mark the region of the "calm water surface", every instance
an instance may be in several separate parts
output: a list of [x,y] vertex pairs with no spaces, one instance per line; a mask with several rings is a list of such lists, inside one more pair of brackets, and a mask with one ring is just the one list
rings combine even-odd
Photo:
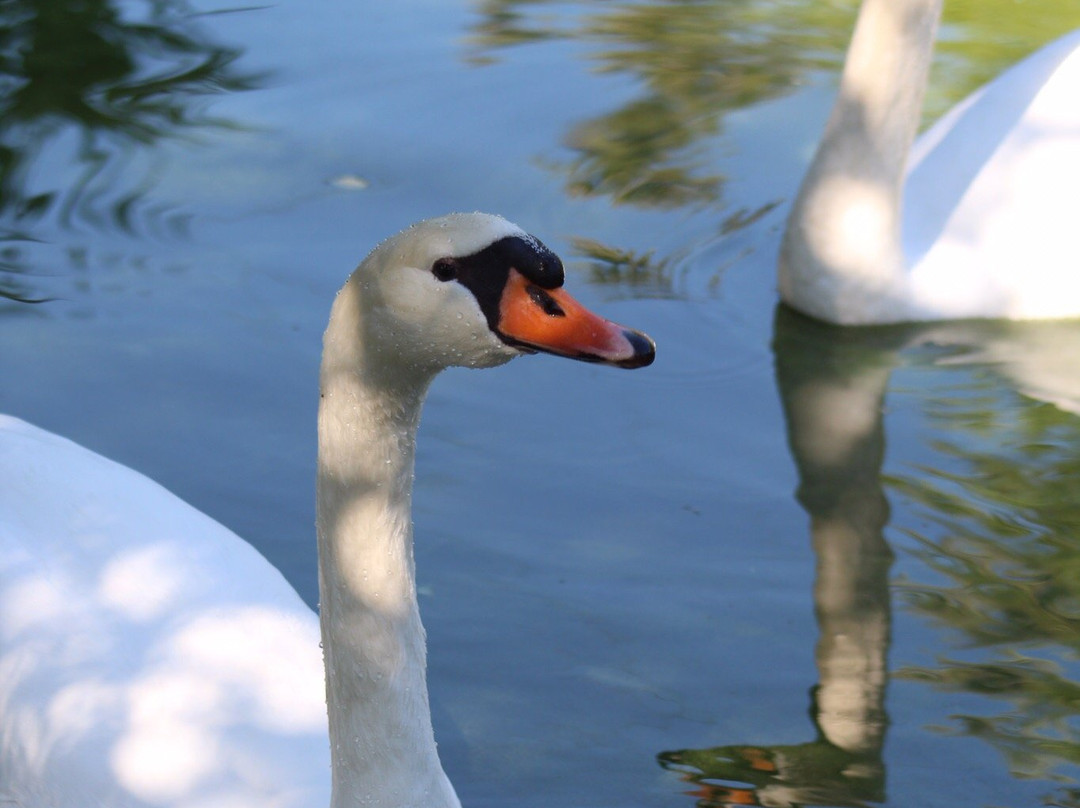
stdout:
[[[422,606],[429,635],[433,708],[442,757],[467,806],[1079,806],[1080,496],[1080,325],[964,325],[847,331],[816,325],[774,305],[775,256],[784,214],[824,119],[854,11],[854,3],[786,2],[282,2],[252,8],[176,0],[11,0],[0,7],[5,58],[0,125],[0,407],[142,470],[251,540],[313,604],[314,397],[319,339],[333,291],[374,242],[416,219],[456,209],[498,211],[540,236],[568,260],[571,286],[588,305],[653,334],[660,347],[657,365],[634,374],[534,357],[486,373],[450,372],[434,386],[423,422],[415,499]],[[951,3],[928,108],[930,117],[1036,46],[1080,24],[1077,0]]]

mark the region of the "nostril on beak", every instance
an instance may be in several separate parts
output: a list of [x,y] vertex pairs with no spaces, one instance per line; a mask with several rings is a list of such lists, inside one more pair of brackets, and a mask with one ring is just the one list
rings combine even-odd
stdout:
[[561,317],[565,316],[565,312],[555,299],[546,291],[535,285],[528,285],[527,291],[531,299],[549,316],[557,316]]

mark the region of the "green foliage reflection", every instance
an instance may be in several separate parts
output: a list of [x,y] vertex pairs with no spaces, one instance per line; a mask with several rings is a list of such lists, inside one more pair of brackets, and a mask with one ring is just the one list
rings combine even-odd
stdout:
[[896,586],[907,607],[955,633],[964,652],[942,657],[934,666],[907,666],[895,675],[951,692],[979,694],[1008,704],[999,715],[956,714],[951,731],[983,739],[1000,750],[1016,776],[1056,779],[1060,765],[1080,763],[1080,689],[1075,661],[1080,653],[1080,517],[1080,419],[1072,413],[1001,390],[988,381],[927,402],[931,417],[940,428],[934,446],[946,468],[925,468],[889,479],[890,487],[915,504],[928,529],[908,532],[917,544],[914,553],[938,579],[938,583],[901,581]]
[[[681,255],[657,256],[654,250],[638,251],[616,247],[594,239],[572,236],[571,241],[574,253],[584,259],[592,282],[628,290],[636,296],[644,296],[652,299],[677,297],[682,293],[686,272],[690,268]],[[776,207],[778,203],[768,203],[754,210],[740,209],[726,215],[716,232],[723,236],[752,225],[765,217]],[[710,286],[717,286],[732,262],[717,267],[709,282]]]
[[479,60],[492,61],[502,49],[526,43],[564,39],[584,42],[596,72],[629,77],[640,89],[637,98],[576,126],[566,135],[565,144],[574,157],[549,164],[553,170],[564,175],[569,193],[580,196],[605,196],[617,203],[660,209],[717,205],[725,183],[705,145],[723,131],[725,114],[793,91],[806,71],[839,64],[847,34],[846,22],[851,10],[820,3],[703,2],[698,0],[628,3],[583,3],[562,20],[549,3],[488,0],[478,5],[482,17],[470,39]]

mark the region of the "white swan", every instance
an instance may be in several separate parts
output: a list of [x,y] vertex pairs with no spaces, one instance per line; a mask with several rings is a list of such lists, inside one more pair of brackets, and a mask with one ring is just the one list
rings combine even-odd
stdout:
[[1080,316],[1080,238],[1077,234],[1080,153],[1080,30],[1064,37],[1015,66],[965,100],[911,145],[919,118],[942,0],[864,0],[850,45],[837,98],[821,142],[791,210],[781,250],[778,287],[783,301],[813,317],[845,325],[960,318],[1042,319]]
[[39,808],[166,806],[177,808],[280,808],[323,805],[443,808],[460,805],[436,755],[425,678],[425,643],[415,593],[410,506],[415,437],[423,398],[434,375],[450,364],[484,368],[536,350],[626,367],[646,365],[655,355],[650,339],[592,315],[562,292],[563,266],[545,246],[502,218],[480,214],[459,214],[420,223],[381,244],[365,259],[337,296],[325,336],[320,385],[317,513],[324,679],[316,618],[279,574],[251,546],[138,473],[16,419],[0,418],[0,805]]

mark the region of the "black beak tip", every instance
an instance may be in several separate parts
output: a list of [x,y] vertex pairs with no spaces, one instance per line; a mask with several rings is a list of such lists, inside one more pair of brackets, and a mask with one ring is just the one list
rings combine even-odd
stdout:
[[643,333],[625,328],[623,335],[631,345],[633,349],[633,355],[628,358],[617,363],[619,367],[630,369],[644,367],[652,364],[655,358],[655,344],[652,339]]

